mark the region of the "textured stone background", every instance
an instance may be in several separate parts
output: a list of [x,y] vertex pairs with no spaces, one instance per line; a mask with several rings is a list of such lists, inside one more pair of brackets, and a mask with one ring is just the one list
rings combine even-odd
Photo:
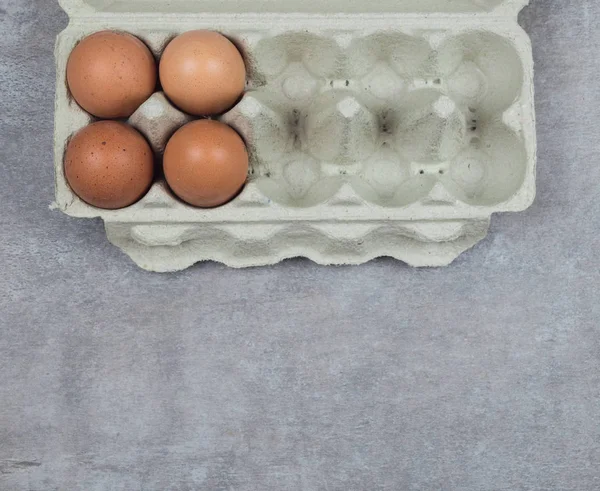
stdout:
[[52,43],[68,21],[54,0],[0,0],[0,325],[0,491],[142,490],[329,491],[425,490],[464,491],[528,490],[597,491],[600,487],[600,130],[599,1],[536,0],[520,17],[535,45],[539,131],[539,198],[526,213],[494,217],[491,236],[447,269],[413,270],[391,260],[379,260],[362,267],[324,268],[303,260],[288,261],[276,267],[237,271],[209,263],[177,275],[143,273],[107,241],[100,221],[75,220],[47,208],[53,197],[52,138],[54,68]]

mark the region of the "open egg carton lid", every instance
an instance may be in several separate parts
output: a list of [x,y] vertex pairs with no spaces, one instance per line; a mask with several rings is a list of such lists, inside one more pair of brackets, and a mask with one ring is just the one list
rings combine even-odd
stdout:
[[[215,260],[233,267],[268,265],[292,257],[307,257],[320,264],[360,264],[380,256],[391,256],[414,266],[445,266],[487,236],[492,213],[524,211],[535,199],[536,148],[532,53],[529,39],[516,22],[525,0],[58,0],[72,21],[58,39],[55,149],[56,201],[54,206],[70,216],[104,219],[109,240],[128,254],[140,267],[154,271],[180,271],[200,261]],[[175,198],[164,181],[156,182],[143,200],[122,210],[101,210],[87,205],[71,192],[63,174],[63,153],[70,136],[93,120],[70,99],[65,81],[65,66],[71,50],[83,36],[102,29],[125,30],[145,40],[157,58],[173,36],[194,29],[218,29],[240,46],[249,66],[248,91],[238,105],[219,119],[235,128],[246,139],[251,155],[250,179],[241,194],[227,205],[209,210],[190,207]],[[165,136],[190,120],[158,92],[130,120],[160,153]]]

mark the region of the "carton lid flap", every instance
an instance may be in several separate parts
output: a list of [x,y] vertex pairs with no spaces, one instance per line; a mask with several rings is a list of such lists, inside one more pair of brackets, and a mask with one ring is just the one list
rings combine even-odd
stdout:
[[137,13],[213,13],[219,14],[236,13],[276,13],[332,14],[337,13],[458,13],[510,15],[516,16],[523,7],[528,4],[530,0],[58,0],[61,7],[70,15],[75,16],[79,15],[86,16],[96,13],[110,14]]

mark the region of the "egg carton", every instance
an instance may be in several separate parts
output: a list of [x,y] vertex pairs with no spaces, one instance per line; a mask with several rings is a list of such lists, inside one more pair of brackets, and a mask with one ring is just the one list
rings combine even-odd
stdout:
[[[103,218],[109,240],[128,254],[143,269],[175,272],[203,260],[216,260],[236,268],[271,264],[300,255],[322,264],[359,264],[380,256],[391,256],[414,266],[444,266],[487,236],[492,213],[523,211],[531,205],[535,195],[536,144],[533,93],[533,66],[530,40],[517,23],[517,14],[528,0],[282,0],[275,2],[268,0],[58,0],[70,16],[69,26],[59,35],[56,46],[57,80],[55,143],[56,207],[72,217]],[[69,188],[62,169],[66,143],[74,133],[95,120],[73,101],[66,85],[66,65],[70,52],[81,38],[105,28],[126,31],[142,38],[158,59],[169,41],[180,33],[196,29],[218,30],[230,38],[242,52],[248,67],[247,91],[238,104],[219,119],[235,128],[246,141],[251,157],[247,187],[231,203],[215,209],[195,209],[176,198],[160,176],[144,199],[123,210],[101,210],[84,203]],[[171,134],[193,118],[175,108],[161,92],[156,92],[128,121],[149,139],[158,161]]]

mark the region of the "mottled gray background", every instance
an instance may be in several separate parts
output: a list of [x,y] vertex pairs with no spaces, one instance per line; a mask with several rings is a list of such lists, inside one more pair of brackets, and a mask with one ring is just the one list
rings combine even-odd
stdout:
[[600,487],[600,199],[600,33],[600,3],[595,0],[536,0],[520,17],[535,46],[539,132],[539,198],[526,213],[494,217],[491,236],[447,269],[414,270],[386,258],[361,267],[328,268],[293,259],[275,267],[237,271],[215,264],[200,265],[180,274],[160,275],[143,272],[107,241],[100,221],[76,220],[47,209],[53,198],[52,140],[54,76],[53,42],[68,21],[54,0],[0,0],[0,398],[0,491],[224,490],[231,491],[524,490],[597,491]]

